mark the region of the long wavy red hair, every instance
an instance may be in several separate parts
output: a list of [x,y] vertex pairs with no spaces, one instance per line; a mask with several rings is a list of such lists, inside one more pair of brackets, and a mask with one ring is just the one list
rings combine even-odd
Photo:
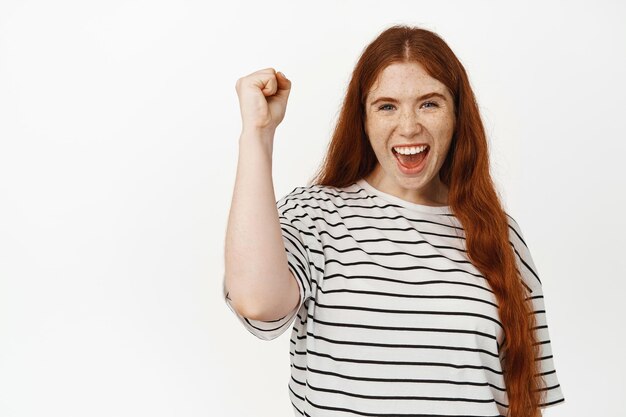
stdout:
[[364,100],[379,74],[390,64],[401,62],[419,62],[431,76],[446,85],[454,99],[456,126],[448,153],[439,173],[442,182],[449,188],[448,203],[453,213],[461,223],[465,232],[468,259],[487,279],[497,298],[500,321],[504,330],[504,337],[500,351],[508,400],[508,417],[540,417],[541,395],[538,362],[539,351],[534,328],[536,323],[528,295],[517,270],[513,248],[510,242],[508,221],[490,174],[488,147],[484,128],[474,94],[463,66],[445,41],[435,33],[424,29],[403,25],[395,25],[384,30],[364,50],[353,71],[333,135],[321,166],[310,184],[344,187],[367,175],[376,167],[377,159],[364,130],[365,112]]

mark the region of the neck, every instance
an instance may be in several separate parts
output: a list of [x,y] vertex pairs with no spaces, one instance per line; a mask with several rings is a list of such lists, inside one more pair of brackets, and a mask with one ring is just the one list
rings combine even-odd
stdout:
[[376,169],[364,178],[373,187],[402,199],[413,203],[431,206],[448,206],[448,200],[449,190],[446,185],[442,183],[438,175],[423,189],[418,190],[403,188],[403,187],[384,176],[380,170]]

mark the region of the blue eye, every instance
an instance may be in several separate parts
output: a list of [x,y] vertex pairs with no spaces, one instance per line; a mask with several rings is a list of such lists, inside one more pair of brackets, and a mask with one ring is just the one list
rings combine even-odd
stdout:
[[[428,102],[424,102],[423,105],[426,105],[427,108],[434,107],[439,107],[439,105],[434,101],[426,101]],[[381,106],[380,105],[379,110],[384,110],[389,107],[395,107],[391,104],[385,104]]]

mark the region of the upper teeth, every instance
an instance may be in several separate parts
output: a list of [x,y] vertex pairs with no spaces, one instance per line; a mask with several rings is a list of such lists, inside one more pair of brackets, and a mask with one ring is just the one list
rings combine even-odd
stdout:
[[429,145],[422,145],[424,146],[406,147],[394,147],[393,149],[397,152],[401,154],[407,155],[410,154],[416,154],[421,152],[425,150],[428,146]]

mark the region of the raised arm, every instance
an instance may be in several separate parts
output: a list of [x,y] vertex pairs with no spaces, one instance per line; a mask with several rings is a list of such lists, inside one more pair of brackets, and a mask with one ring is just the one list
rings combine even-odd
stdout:
[[239,143],[238,165],[228,221],[225,244],[225,268],[224,285],[233,306],[241,315],[256,320],[272,320],[281,318],[296,307],[300,298],[297,282],[289,270],[286,251],[283,243],[272,178],[272,159],[274,132],[284,117],[288,97],[292,83],[272,68],[257,71],[237,81],[236,88],[239,98],[243,125]]

